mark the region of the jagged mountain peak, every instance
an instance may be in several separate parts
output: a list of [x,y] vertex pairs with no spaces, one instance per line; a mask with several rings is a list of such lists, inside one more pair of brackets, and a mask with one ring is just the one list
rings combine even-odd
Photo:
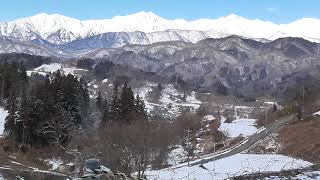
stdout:
[[116,16],[112,19],[121,18],[138,18],[148,20],[156,20],[163,19],[163,18],[154,13],[150,11],[146,12],[147,11],[141,11],[130,15],[120,16]]
[[[7,23],[10,23],[20,25],[25,24],[29,24],[41,32],[51,30],[48,28],[50,28],[57,29],[55,28],[61,29],[61,27],[68,29],[68,26],[72,26],[76,24],[77,24],[81,25],[81,21],[77,19],[65,16],[58,14],[53,14],[42,13],[29,17],[18,19],[14,21],[10,22]],[[67,23],[73,23],[71,24],[65,24]],[[50,26],[51,24],[51,28],[46,26]]]
[[[123,38],[117,38],[120,42],[113,42],[112,44],[121,45],[126,45],[126,43],[148,42],[153,43],[167,41],[181,41],[194,43],[207,38],[221,38],[231,35],[235,35],[257,40],[262,39],[267,42],[267,40],[273,40],[283,37],[300,37],[315,42],[320,42],[320,20],[309,18],[302,19],[289,24],[283,24],[279,25],[268,21],[264,21],[257,19],[251,20],[235,14],[231,14],[217,19],[202,19],[189,21],[182,19],[177,19],[171,20],[163,18],[152,12],[142,11],[134,14],[123,16],[116,16],[110,19],[96,20],[80,20],[58,14],[53,14],[41,13],[31,17],[23,18],[10,22],[0,23],[0,35],[30,41],[37,39],[41,39],[53,44],[58,45],[66,44],[76,40],[89,38],[93,36],[110,32],[119,32],[128,33],[128,41],[123,41]],[[137,34],[132,32],[144,32],[145,36],[136,36]],[[110,44],[106,43],[100,42],[104,44]]]
[[247,19],[243,17],[233,13],[230,14],[225,16],[220,18],[220,19],[233,20],[245,20]]

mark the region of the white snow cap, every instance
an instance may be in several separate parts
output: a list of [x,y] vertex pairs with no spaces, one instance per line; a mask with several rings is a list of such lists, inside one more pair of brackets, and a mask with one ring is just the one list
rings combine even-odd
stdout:
[[[141,31],[147,33],[163,31],[175,29],[178,30],[192,30],[205,32],[209,35],[215,38],[228,35],[237,35],[256,39],[260,38],[272,40],[282,37],[301,37],[313,41],[320,42],[320,19],[307,18],[301,19],[288,24],[276,24],[272,22],[255,19],[253,20],[249,19],[233,14],[216,19],[202,19],[189,21],[182,19],[169,20],[161,17],[151,12],[146,12],[142,11],[137,13],[125,16],[116,16],[110,19],[96,20],[80,20],[57,14],[50,14],[42,13],[27,18],[23,18],[13,21],[4,23],[0,23],[0,35],[11,36],[33,39],[37,38],[37,34],[44,38],[49,38],[54,39],[52,35],[63,37],[63,42],[56,42],[59,43],[69,42],[75,39],[108,32],[128,32]],[[36,34],[30,34],[32,32]]]

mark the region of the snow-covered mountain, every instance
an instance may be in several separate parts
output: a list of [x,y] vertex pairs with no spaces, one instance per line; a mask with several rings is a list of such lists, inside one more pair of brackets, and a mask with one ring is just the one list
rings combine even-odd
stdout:
[[21,41],[17,39],[7,38],[9,37],[0,36],[0,54],[3,53],[21,53],[34,55],[47,56],[56,56],[60,55],[54,52],[42,46],[39,46],[33,43],[26,41]]
[[[57,45],[71,42],[75,40],[84,38],[109,32],[143,32],[147,34],[148,40],[151,43],[163,41],[182,40],[190,42],[196,42],[205,38],[219,38],[231,35],[235,35],[255,39],[264,39],[273,40],[282,37],[301,37],[313,41],[320,42],[320,19],[304,18],[288,24],[276,24],[271,22],[259,20],[251,20],[233,14],[216,19],[203,19],[188,21],[183,19],[167,20],[151,12],[140,12],[135,14],[124,16],[117,16],[111,19],[97,20],[80,20],[56,14],[47,14],[43,13],[27,18],[23,18],[13,21],[0,23],[0,35],[4,36],[17,38],[25,40],[29,40],[42,39]],[[141,40],[132,38],[140,38],[135,36],[131,38],[133,42],[141,42]],[[143,44],[146,41],[142,40]]]

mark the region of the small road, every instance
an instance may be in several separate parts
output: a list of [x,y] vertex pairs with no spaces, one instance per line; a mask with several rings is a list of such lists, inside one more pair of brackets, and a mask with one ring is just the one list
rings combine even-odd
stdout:
[[10,167],[6,166],[4,167],[0,166],[0,178],[1,176],[5,179],[11,180],[15,180],[19,179],[19,176],[22,179],[42,180],[44,179],[47,180],[64,180],[68,179],[68,176],[64,175],[59,173],[46,171],[25,169],[14,169]]
[[[246,139],[239,144],[236,145],[225,150],[220,151],[215,153],[208,154],[200,157],[200,159],[190,162],[190,166],[202,165],[203,164],[213,161],[228,157],[242,152],[248,149],[254,145],[254,144],[267,137],[271,134],[276,131],[280,128],[288,123],[288,122],[293,120],[295,116],[293,115],[289,115],[281,118],[271,123],[264,129]],[[187,166],[187,163],[183,163],[182,165],[176,167],[175,169],[182,167]]]
[[13,180],[20,179],[17,177],[23,177],[24,179],[39,180],[44,180],[42,179],[51,180],[65,180],[69,177],[68,176],[60,173],[49,171],[41,170],[35,167],[28,166],[14,161],[15,159],[10,158],[8,153],[4,152],[2,147],[0,145],[0,179],[5,178],[3,179],[9,180]]

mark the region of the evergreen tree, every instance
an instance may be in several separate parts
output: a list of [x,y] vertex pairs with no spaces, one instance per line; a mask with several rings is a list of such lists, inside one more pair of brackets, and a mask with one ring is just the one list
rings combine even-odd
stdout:
[[80,78],[80,87],[82,95],[83,100],[81,101],[84,101],[80,104],[82,104],[82,110],[81,108],[82,114],[85,117],[87,117],[88,113],[88,107],[90,107],[90,99],[87,83],[83,78]]
[[278,108],[276,104],[274,102],[273,106],[273,110],[271,111],[275,112],[279,109]]
[[138,95],[137,95],[135,99],[135,108],[136,120],[146,120],[147,118],[147,114],[145,110],[145,104],[142,98]]
[[12,94],[8,99],[6,108],[5,108],[8,112],[8,116],[6,117],[5,122],[4,130],[7,136],[11,137],[16,142],[21,142],[21,138],[19,132],[20,127],[20,122],[18,113],[17,102],[18,104],[15,94]]
[[158,87],[157,85],[158,90],[161,90],[159,91],[163,90],[163,87],[161,83],[158,83]]
[[109,107],[108,102],[106,96],[103,100],[102,107],[102,118],[103,122],[106,122],[108,120],[110,111],[109,112]]
[[29,135],[26,135],[26,127],[28,126],[29,118],[29,114],[28,101],[26,95],[25,90],[22,92],[21,101],[19,112],[19,116],[21,120],[22,124],[22,144],[25,144],[26,141],[24,140],[28,139],[25,137]]
[[102,97],[101,93],[99,90],[98,95],[96,99],[96,104],[97,108],[101,111],[103,110],[103,101],[104,101]]
[[134,110],[134,97],[133,92],[131,88],[127,86],[127,84],[126,82],[123,86],[121,94],[120,103],[120,116],[121,120],[128,122],[134,117],[132,117],[132,113]]
[[114,87],[113,94],[111,101],[110,108],[110,119],[114,121],[118,121],[120,118],[120,105],[119,96],[118,87],[117,83],[114,83]]
[[21,63],[20,66],[19,81],[20,79],[20,87],[19,87],[21,92],[25,91],[26,87],[27,89],[28,81],[28,77],[27,75],[25,65],[24,67],[23,63]]

